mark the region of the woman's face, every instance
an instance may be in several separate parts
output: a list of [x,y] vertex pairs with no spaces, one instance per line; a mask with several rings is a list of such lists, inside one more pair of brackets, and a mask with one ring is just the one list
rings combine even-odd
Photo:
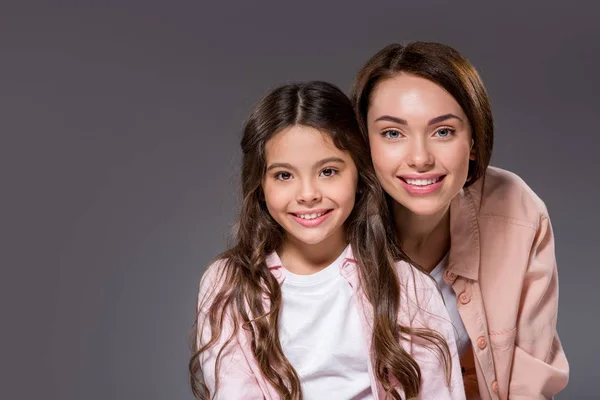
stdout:
[[465,183],[468,175],[469,161],[475,158],[472,148],[472,132],[467,116],[454,98],[444,89],[432,81],[409,74],[401,73],[393,77],[379,82],[371,94],[367,120],[370,147],[376,174],[384,189],[393,199],[411,213],[423,216],[445,213],[451,201],[459,192]]

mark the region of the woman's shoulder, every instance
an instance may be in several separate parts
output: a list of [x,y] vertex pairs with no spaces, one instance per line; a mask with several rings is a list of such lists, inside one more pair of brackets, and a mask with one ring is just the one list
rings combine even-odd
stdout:
[[467,189],[474,199],[477,207],[480,207],[478,215],[483,216],[500,217],[514,220],[520,220],[528,222],[537,223],[541,216],[547,216],[547,208],[543,201],[521,177],[514,173],[497,167],[488,167],[485,176],[478,182]]

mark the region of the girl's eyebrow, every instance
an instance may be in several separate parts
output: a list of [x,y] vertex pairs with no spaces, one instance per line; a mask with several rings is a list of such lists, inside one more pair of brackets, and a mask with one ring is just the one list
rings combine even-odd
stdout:
[[318,167],[328,163],[338,163],[345,164],[345,162],[342,158],[336,157],[329,157],[324,159],[323,159],[314,164],[316,165],[314,166]]
[[[338,163],[345,164],[345,162],[342,158],[336,157],[330,157],[320,160],[315,163],[315,167],[318,167],[328,163]],[[292,170],[296,170],[294,166],[288,163],[272,163],[274,164],[270,164],[267,168],[267,172],[273,169],[280,168]]]
[[267,167],[267,171],[278,168],[288,169],[292,170],[295,169],[291,164],[287,163],[273,163]]

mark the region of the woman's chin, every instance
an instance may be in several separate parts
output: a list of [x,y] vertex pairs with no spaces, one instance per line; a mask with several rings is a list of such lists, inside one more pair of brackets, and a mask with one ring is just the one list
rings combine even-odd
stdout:
[[410,201],[404,201],[398,203],[399,207],[403,212],[407,212],[416,216],[423,217],[429,217],[438,215],[447,211],[449,207],[449,203],[439,201],[435,199],[418,199],[412,200]]

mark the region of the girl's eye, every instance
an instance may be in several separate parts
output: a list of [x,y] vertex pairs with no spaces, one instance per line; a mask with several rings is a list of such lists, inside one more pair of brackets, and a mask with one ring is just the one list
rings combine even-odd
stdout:
[[436,131],[435,134],[438,137],[442,138],[446,138],[450,136],[454,133],[454,130],[449,128],[441,128]]
[[400,131],[396,130],[386,130],[382,132],[381,131],[381,135],[389,139],[397,139],[401,137],[401,135]]
[[332,168],[325,168],[327,169],[322,170],[320,175],[325,177],[329,177],[334,176],[337,172],[338,171]]
[[280,172],[275,174],[275,178],[279,180],[283,180],[283,181],[291,179],[291,174],[288,172]]

